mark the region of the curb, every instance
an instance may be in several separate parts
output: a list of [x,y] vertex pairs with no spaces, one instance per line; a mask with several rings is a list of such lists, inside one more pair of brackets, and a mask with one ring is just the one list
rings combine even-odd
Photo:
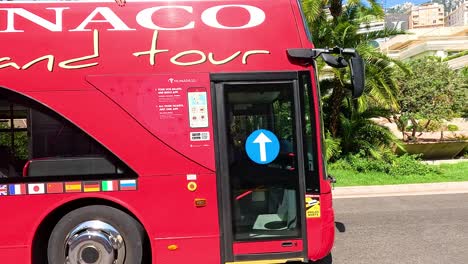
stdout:
[[371,186],[338,187],[337,187],[332,190],[333,198],[339,199],[342,198],[376,197],[395,196],[423,195],[436,194],[445,194],[468,193],[468,182],[446,182],[442,183],[435,183],[415,184],[393,185]]
[[447,160],[423,160],[422,162],[426,164],[432,165],[449,164],[453,164],[465,162],[468,162],[468,159],[451,159]]

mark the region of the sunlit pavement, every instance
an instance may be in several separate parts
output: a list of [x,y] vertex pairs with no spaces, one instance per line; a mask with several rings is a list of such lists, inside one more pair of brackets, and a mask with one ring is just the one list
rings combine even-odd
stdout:
[[338,199],[333,200],[336,214],[336,238],[333,253],[334,264],[357,264],[361,263],[384,264],[406,263],[411,264],[468,264],[468,194],[439,194],[431,195],[377,197]]
[[468,193],[468,182],[447,182],[443,183],[437,183],[415,184],[394,185],[372,186],[341,187],[333,188],[333,197],[337,199],[344,198],[374,197],[395,196],[423,195],[438,194],[445,194]]

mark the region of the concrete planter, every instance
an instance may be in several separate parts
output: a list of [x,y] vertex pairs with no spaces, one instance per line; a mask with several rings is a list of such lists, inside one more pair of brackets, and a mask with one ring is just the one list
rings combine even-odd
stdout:
[[[455,157],[460,153],[466,148],[468,148],[468,141],[447,141],[443,142],[428,142],[418,143],[405,143],[404,145],[408,154],[422,154],[422,158],[430,160],[433,159],[451,159]],[[397,154],[403,154],[403,151],[397,151]]]

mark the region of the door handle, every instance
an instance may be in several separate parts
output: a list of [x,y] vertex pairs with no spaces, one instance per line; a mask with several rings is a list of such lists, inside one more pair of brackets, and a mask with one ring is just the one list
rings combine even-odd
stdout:
[[282,247],[292,247],[294,245],[293,242],[284,242],[280,245],[282,245]]

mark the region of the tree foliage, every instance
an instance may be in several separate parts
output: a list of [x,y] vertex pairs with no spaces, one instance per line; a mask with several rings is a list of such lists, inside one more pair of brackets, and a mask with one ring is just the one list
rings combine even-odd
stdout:
[[367,155],[378,158],[382,149],[398,143],[397,139],[388,129],[373,122],[370,118],[388,114],[390,109],[395,110],[399,109],[397,99],[398,87],[393,77],[396,67],[404,67],[403,63],[393,60],[382,53],[371,43],[376,39],[400,33],[394,30],[370,31],[363,31],[370,22],[383,19],[384,15],[382,7],[376,2],[371,0],[365,3],[355,0],[347,1],[344,6],[342,1],[312,0],[304,0],[303,4],[306,17],[308,21],[314,45],[319,48],[334,47],[355,48],[365,61],[366,79],[366,85],[364,95],[358,99],[350,99],[351,86],[349,69],[345,68],[338,69],[324,67],[325,63],[319,63],[319,74],[328,76],[321,79],[320,83],[324,112],[325,129],[329,132],[327,136],[327,157],[333,161],[344,155],[363,152]]
[[[369,1],[365,4],[355,0],[349,1],[343,6],[341,1],[305,0],[303,4],[315,46],[321,48],[339,46],[337,47],[356,48],[366,63],[366,80],[365,95],[357,100],[356,107],[361,111],[371,104],[389,108],[397,109],[398,107],[395,95],[398,89],[392,77],[395,65],[402,66],[400,62],[391,59],[382,53],[370,43],[375,39],[399,33],[398,31],[374,31],[362,32],[363,27],[372,21],[382,19],[384,15],[382,7],[374,1]],[[321,88],[324,98],[325,126],[331,133],[333,137],[340,137],[340,117],[343,111],[342,104],[352,88],[348,68],[336,69],[324,69],[320,71],[331,77],[321,81]]]
[[[14,133],[13,139],[11,132],[6,133],[2,132],[0,135],[0,147],[8,150],[12,152],[14,158],[19,159],[28,159],[28,138],[26,132],[18,132]],[[10,125],[4,122],[0,122],[0,129],[5,130],[10,130]],[[14,143],[12,147],[12,139]]]
[[360,111],[351,109],[348,114],[343,113],[341,116],[341,128],[342,154],[350,154],[363,153],[367,156],[377,159],[381,158],[381,154],[390,146],[395,146],[403,148],[396,137],[388,128],[378,124],[371,119],[389,115],[388,110],[380,108],[375,107]]
[[415,140],[417,136],[417,131],[421,129],[421,119],[427,120],[423,123],[427,126],[432,122],[440,123],[445,120],[449,120],[455,117],[462,115],[463,108],[466,107],[466,100],[468,100],[468,77],[449,68],[447,64],[440,61],[440,58],[432,57],[425,57],[425,58],[414,60],[407,63],[412,73],[406,73],[400,72],[396,77],[400,90],[398,97],[398,101],[400,105],[400,110],[394,115],[398,121],[400,130],[404,132],[408,122],[411,123],[411,128],[412,132],[408,139]]

